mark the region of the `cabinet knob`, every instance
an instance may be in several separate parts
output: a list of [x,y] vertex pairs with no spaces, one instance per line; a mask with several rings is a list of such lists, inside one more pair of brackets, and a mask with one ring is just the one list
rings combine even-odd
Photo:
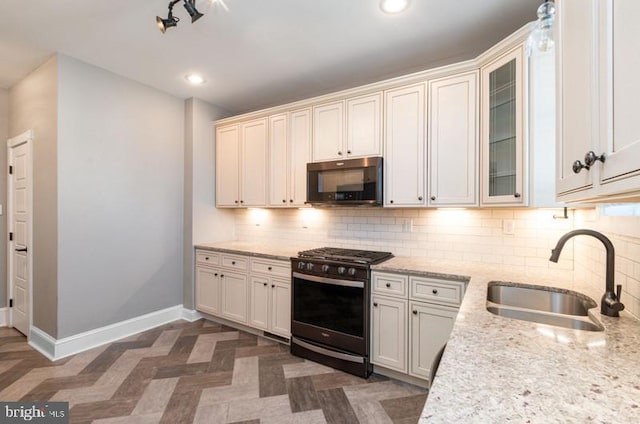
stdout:
[[386,283],[385,285],[388,289],[389,287],[390,289],[391,285],[390,283]]
[[436,200],[436,196],[432,196],[429,198],[433,201],[435,201]]
[[351,150],[347,150],[347,154],[351,154],[352,153]]
[[219,276],[222,278],[224,278],[224,275],[222,274]]
[[373,305],[374,307],[378,307],[378,303],[374,302]]
[[419,201],[422,201],[423,199],[422,195],[421,197],[420,195],[418,198]]
[[395,202],[392,200],[390,200],[390,203],[392,204]]
[[573,162],[572,167],[573,172],[576,174],[580,173],[582,169],[586,169],[588,171],[590,167],[590,166],[584,164],[579,160],[577,160]]
[[438,293],[438,290],[437,289],[433,289],[432,292],[434,295]]
[[290,199],[289,202],[292,203],[293,203],[293,199]]
[[514,197],[516,198],[520,198],[521,196],[521,194],[519,193],[514,193]]
[[274,288],[275,288],[275,284],[272,284],[271,287]]
[[283,199],[282,202],[285,203],[286,203],[286,199]]
[[606,158],[604,153],[598,156],[592,151],[590,151],[585,154],[584,161],[585,161],[585,165],[589,167],[593,165],[598,161],[600,161],[604,163]]
[[268,285],[265,281],[265,283],[263,283],[263,286],[266,287]]
[[343,154],[342,151],[338,151],[338,155],[341,156]]
[[238,200],[235,200],[235,204],[238,204],[239,203]]
[[413,310],[412,312],[415,316],[416,314],[417,316],[418,312],[417,310]]
[[232,261],[232,265],[235,265],[237,263],[234,261]]
[[245,202],[242,200],[240,200],[240,203],[242,204]]
[[218,274],[219,273],[214,273],[214,277],[215,275],[217,278]]
[[272,269],[272,268],[270,265],[268,268],[268,271],[271,271]]
[[208,261],[209,261],[209,257],[205,257],[205,260]]

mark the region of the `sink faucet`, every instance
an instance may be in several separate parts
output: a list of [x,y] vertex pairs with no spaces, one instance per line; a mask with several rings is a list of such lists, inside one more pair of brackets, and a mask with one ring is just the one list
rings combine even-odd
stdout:
[[556,247],[552,251],[550,261],[557,263],[561,252],[566,242],[571,238],[578,235],[589,235],[601,241],[606,249],[606,290],[601,300],[601,314],[612,317],[619,317],[619,311],[623,310],[624,306],[620,301],[622,285],[617,285],[617,294],[614,290],[614,265],[615,253],[613,244],[606,236],[596,231],[585,229],[577,229],[569,232],[563,235],[558,241]]

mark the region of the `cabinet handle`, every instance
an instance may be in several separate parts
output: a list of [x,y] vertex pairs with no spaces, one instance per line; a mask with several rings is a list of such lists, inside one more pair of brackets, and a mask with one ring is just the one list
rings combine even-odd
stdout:
[[514,197],[516,198],[520,198],[521,196],[521,194],[519,193],[514,193]]
[[378,303],[374,302],[373,305],[374,307],[378,307]]
[[263,282],[263,286],[266,287],[267,285],[266,281],[264,284]]
[[434,295],[438,293],[438,290],[437,289],[433,289],[432,292]]
[[390,288],[391,286],[391,284],[389,283],[387,283],[385,284],[387,288]]
[[271,271],[272,269],[272,268],[270,265],[268,268],[268,271]]
[[585,165],[589,167],[593,165],[598,161],[600,161],[604,163],[606,158],[604,153],[600,154],[602,155],[597,156],[594,151],[590,151],[585,154],[584,161],[585,161]]
[[577,160],[573,162],[572,167],[573,172],[576,174],[580,173],[582,169],[586,169],[588,171],[590,168],[590,166],[584,164],[579,160]]
[[342,154],[342,151],[338,151],[338,155],[342,156],[343,152]]
[[415,316],[416,314],[417,316],[418,312],[417,310],[413,310],[412,312]]
[[430,200],[431,199],[433,201],[437,200],[436,199],[436,196],[431,196]]
[[420,195],[418,198],[419,201],[422,201],[423,199],[422,195],[421,197]]

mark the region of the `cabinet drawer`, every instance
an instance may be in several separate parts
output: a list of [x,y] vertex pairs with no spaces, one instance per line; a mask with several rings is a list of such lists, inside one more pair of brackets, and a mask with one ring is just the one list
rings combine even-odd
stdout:
[[464,291],[464,283],[462,282],[432,279],[421,277],[410,277],[410,284],[411,290],[410,295],[411,299],[451,305],[458,305],[461,303]]
[[196,263],[200,264],[219,265],[219,254],[215,252],[205,251],[201,251],[197,250],[196,253]]
[[372,275],[372,292],[378,294],[404,298],[408,298],[408,276],[406,275],[391,274],[375,272]]
[[247,270],[248,266],[248,258],[238,256],[226,255],[222,255],[221,265],[224,267],[240,270]]
[[290,277],[290,263],[282,261],[274,261],[262,259],[251,259],[250,266],[251,272],[261,273],[263,274],[284,277]]

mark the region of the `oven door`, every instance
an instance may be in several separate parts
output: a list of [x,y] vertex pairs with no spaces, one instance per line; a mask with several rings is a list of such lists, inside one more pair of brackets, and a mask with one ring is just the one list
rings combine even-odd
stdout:
[[307,275],[295,272],[292,275],[293,290],[292,295],[292,335],[338,349],[366,356],[368,352],[367,345],[368,299],[365,281],[353,281]]

